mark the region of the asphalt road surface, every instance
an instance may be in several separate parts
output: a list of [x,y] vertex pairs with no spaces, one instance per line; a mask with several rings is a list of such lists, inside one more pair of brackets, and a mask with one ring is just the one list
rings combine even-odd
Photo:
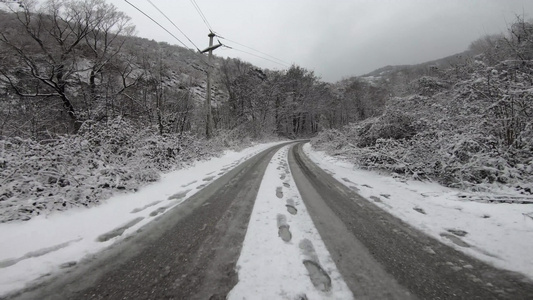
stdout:
[[[409,297],[424,299],[533,299],[533,283],[521,275],[497,269],[449,247],[415,229],[393,216],[385,212],[336,180],[313,163],[305,156],[299,143],[289,154],[289,163],[298,188],[317,228],[336,264],[355,297],[365,299],[404,299]],[[459,270],[453,267],[470,266]]]
[[[235,269],[259,186],[269,161],[283,145],[279,145],[260,153],[213,182],[183,203],[147,225],[130,237],[100,253],[86,259],[68,271],[43,280],[35,285],[11,295],[5,299],[223,299],[238,281]],[[312,219],[345,281],[357,299],[533,299],[533,283],[519,274],[497,269],[451,248],[425,235],[382,210],[336,180],[309,160],[301,149],[302,143],[294,143],[289,153],[289,165],[296,184]],[[466,265],[470,268],[453,268]]]

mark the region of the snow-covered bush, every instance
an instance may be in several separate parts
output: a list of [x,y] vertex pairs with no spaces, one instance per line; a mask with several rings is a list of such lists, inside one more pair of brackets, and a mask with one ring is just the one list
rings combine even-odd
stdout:
[[146,183],[158,180],[162,172],[179,168],[198,160],[206,159],[221,152],[221,147],[217,143],[186,134],[178,135],[159,135],[156,129],[150,128],[140,130],[129,121],[121,118],[116,118],[105,123],[87,122],[80,129],[78,135],[68,136],[60,136],[53,140],[39,142],[30,139],[12,138],[0,140],[0,223],[16,220],[29,220],[32,216],[59,210],[64,210],[74,207],[90,207],[104,200],[113,194],[122,191],[134,191]]
[[331,130],[322,131],[313,139],[316,144],[321,145],[327,145],[333,148],[334,149],[341,149],[347,146],[348,144],[348,139],[345,134],[344,132],[335,129],[331,129]]
[[358,131],[358,135],[357,146],[361,147],[365,147],[373,145],[380,139],[390,139],[395,140],[404,139],[408,139],[416,134],[416,129],[414,125],[414,120],[412,116],[406,113],[400,112],[386,112],[382,116],[375,118],[368,119],[362,122],[362,126]]
[[321,132],[311,143],[316,147],[336,155],[340,153],[365,168],[386,170],[417,177],[435,179],[446,185],[479,190],[493,184],[502,184],[513,187],[522,192],[531,194],[533,187],[533,118],[533,65],[519,61],[501,61],[492,65],[477,60],[464,67],[454,66],[453,73],[459,69],[466,72],[452,79],[456,81],[447,86],[438,83],[438,79],[423,76],[412,85],[412,95],[388,99],[383,115],[345,126],[340,132],[332,130]]

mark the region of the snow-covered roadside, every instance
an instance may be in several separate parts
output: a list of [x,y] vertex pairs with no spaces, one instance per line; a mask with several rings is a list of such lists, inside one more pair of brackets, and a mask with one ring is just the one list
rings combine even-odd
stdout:
[[237,265],[239,281],[229,294],[227,299],[352,299],[353,295],[340,275],[308,213],[289,170],[287,157],[289,146],[285,146],[277,152],[269,164],[264,175],[252,213],[241,253]]
[[25,222],[0,223],[0,296],[14,290],[20,289],[26,284],[38,278],[65,268],[72,267],[85,256],[96,252],[127,236],[173,207],[181,203],[209,183],[257,153],[281,142],[259,144],[245,149],[239,152],[228,151],[221,157],[195,163],[191,167],[161,175],[161,180],[143,188],[135,193],[118,195],[110,198],[100,205],[89,209],[85,208],[72,209],[65,212],[53,213],[47,216],[37,216]]
[[503,269],[519,272],[533,279],[533,218],[533,205],[502,203],[498,204],[469,201],[462,197],[466,195],[481,199],[483,195],[469,194],[433,183],[410,180],[402,180],[375,172],[358,169],[351,163],[329,156],[323,152],[314,150],[308,143],[303,148],[305,153],[318,165],[348,187],[358,190],[359,194],[383,209],[431,236],[465,253]]

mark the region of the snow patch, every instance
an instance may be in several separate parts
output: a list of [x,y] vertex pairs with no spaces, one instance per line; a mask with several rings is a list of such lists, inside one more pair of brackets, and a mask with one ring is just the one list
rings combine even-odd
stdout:
[[[237,265],[239,281],[229,294],[227,299],[353,299],[353,296],[336,267],[310,217],[297,189],[288,166],[287,158],[289,146],[285,146],[276,153],[266,169],[250,219],[243,246]],[[289,207],[294,213],[286,214]]]
[[202,180],[209,178],[209,183],[221,175],[212,175],[223,169],[229,170],[254,155],[281,142],[256,145],[238,152],[226,151],[223,156],[196,163],[187,168],[161,175],[161,180],[148,186],[143,187],[137,193],[121,194],[110,198],[98,206],[90,208],[73,208],[67,211],[37,216],[26,222],[0,223],[0,235],[2,242],[0,249],[0,296],[23,287],[31,281],[77,264],[83,257],[96,253],[115,242],[119,241],[136,232],[139,228],[156,219],[154,216],[164,214],[196,193],[198,186],[209,184]]
[[[354,164],[313,149],[309,144],[305,144],[303,150],[308,157],[324,170],[329,170],[335,179],[352,189],[356,182],[359,194],[383,209],[436,239],[462,252],[500,268],[522,273],[533,280],[533,218],[527,216],[533,213],[533,206],[526,204],[498,203],[486,203],[468,200],[487,196],[480,193],[468,193],[455,189],[444,187],[436,183],[402,179],[380,174],[376,172],[358,169]],[[433,249],[424,249],[432,254]]]

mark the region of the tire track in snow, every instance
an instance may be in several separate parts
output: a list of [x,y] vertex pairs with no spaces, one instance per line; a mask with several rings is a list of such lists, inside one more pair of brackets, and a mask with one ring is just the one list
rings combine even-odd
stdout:
[[287,156],[289,145],[279,150],[274,156],[268,166],[262,181],[249,223],[243,246],[237,265],[239,281],[229,294],[227,299],[352,299],[353,295],[339,273],[310,217],[293,180],[288,164]]

